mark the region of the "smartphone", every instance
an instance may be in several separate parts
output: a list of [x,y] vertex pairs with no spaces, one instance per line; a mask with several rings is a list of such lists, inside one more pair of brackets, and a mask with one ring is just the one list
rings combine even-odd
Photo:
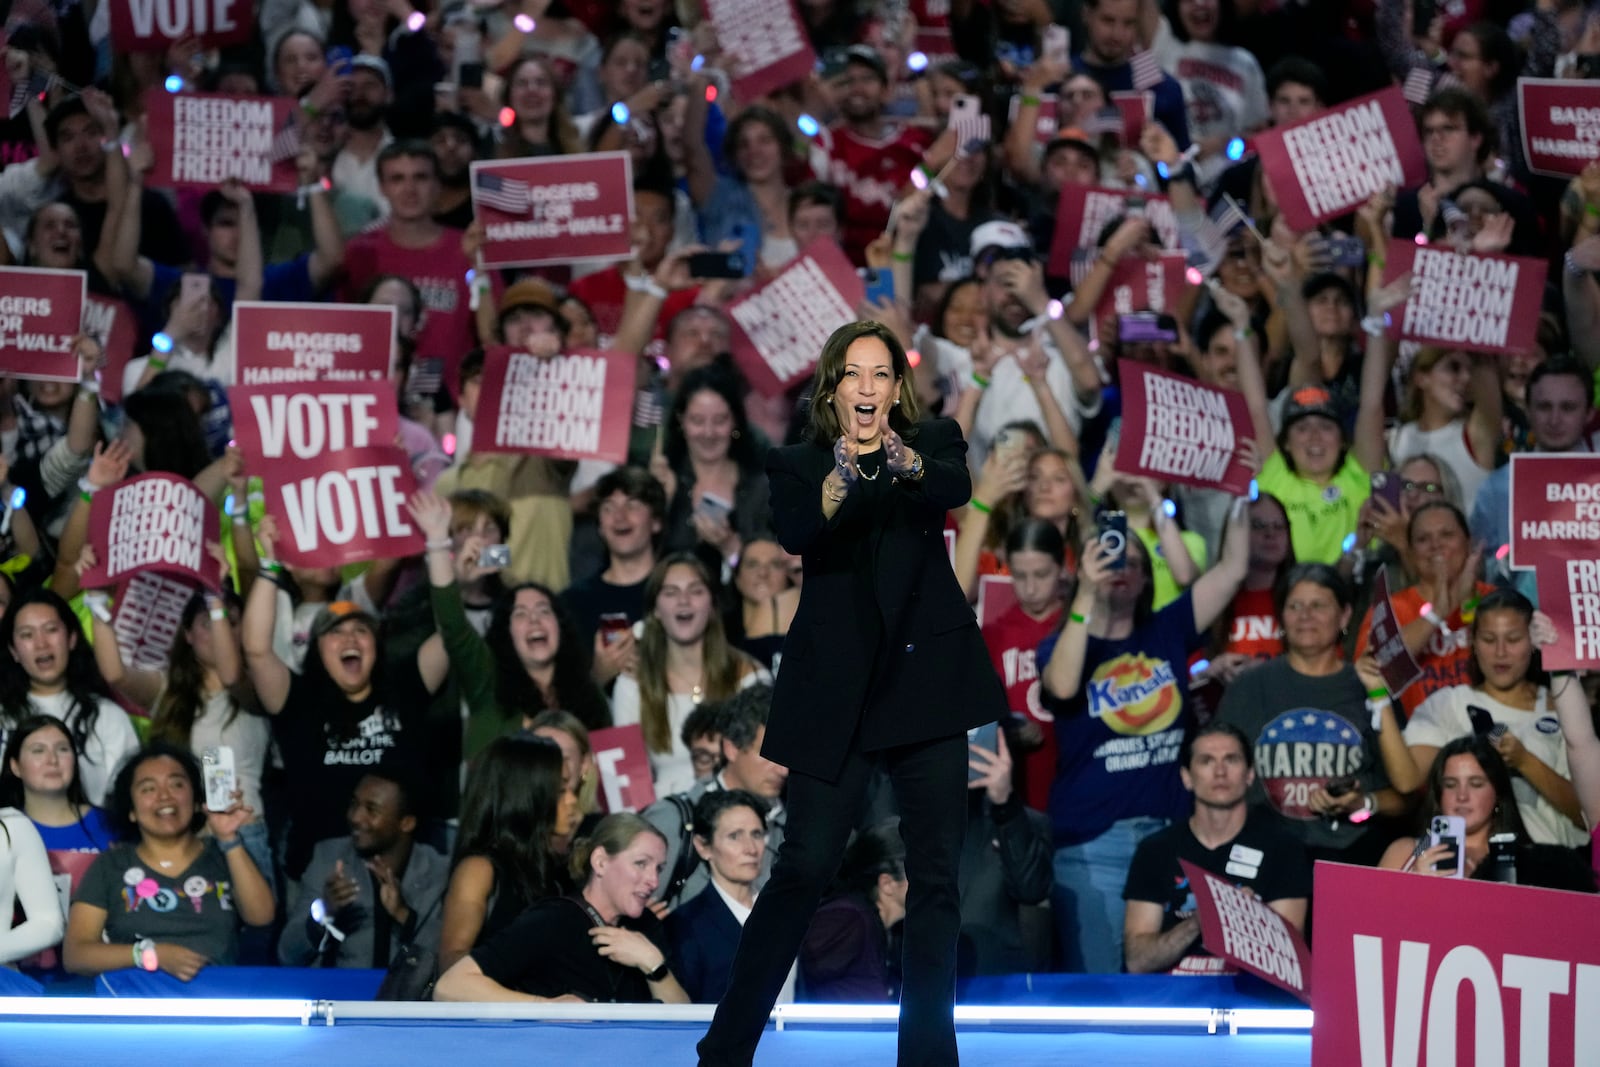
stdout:
[[869,305],[885,302],[893,303],[895,296],[893,274],[890,269],[859,268],[858,273],[864,282],[864,299]]
[[[969,743],[992,752],[998,752],[998,723],[987,723],[967,731]],[[982,776],[972,765],[969,751],[969,784]]]
[[1487,737],[1493,730],[1496,724],[1491,714],[1487,709],[1477,705],[1468,705],[1466,709],[1473,733],[1480,737]]
[[480,550],[478,557],[478,566],[485,568],[493,567],[502,568],[510,565],[510,549],[508,544],[497,544],[486,546]]
[[353,54],[351,49],[345,46],[337,46],[328,50],[325,57],[326,66],[337,76],[347,76],[353,72]]
[[701,514],[714,521],[719,520],[726,521],[733,510],[733,503],[712,493],[704,493],[695,509],[696,513]]
[[459,88],[467,88],[482,89],[485,71],[485,64],[481,62],[463,62],[458,69]]
[[205,790],[205,804],[207,809],[214,812],[225,812],[234,805],[233,793],[238,789],[234,753],[230,746],[214,746],[205,748],[202,754],[203,779]]
[[1372,496],[1383,498],[1396,512],[1401,511],[1401,496],[1403,489],[1403,481],[1396,473],[1378,471],[1370,475],[1370,484]]
[[996,451],[1009,453],[1021,451],[1027,449],[1029,444],[1028,434],[1023,430],[1013,427],[1005,427],[996,433],[993,442],[993,447]]
[[1047,62],[1065,65],[1069,62],[1070,32],[1065,26],[1053,24],[1045,27],[1042,36],[1042,59]]
[[211,277],[207,274],[190,272],[182,275],[180,285],[179,305],[188,308],[196,306],[211,293]]
[[1118,571],[1125,569],[1127,558],[1127,520],[1126,513],[1122,511],[1108,511],[1101,516],[1099,542],[1110,553],[1109,568]]
[[1364,268],[1367,264],[1367,250],[1360,238],[1348,234],[1336,233],[1323,239],[1323,246],[1329,258],[1329,266],[1336,268]]
[[1450,844],[1452,850],[1434,864],[1434,871],[1452,871],[1454,877],[1465,878],[1464,865],[1461,858],[1465,852],[1466,828],[1464,817],[1456,815],[1436,815],[1430,822],[1430,847],[1441,844]]
[[1124,213],[1127,218],[1145,218],[1146,210],[1148,201],[1146,197],[1138,195],[1130,195],[1124,198]]
[[691,278],[699,279],[741,279],[747,276],[746,258],[742,252],[708,252],[691,254],[686,261]]
[[975,117],[981,112],[982,106],[978,97],[968,94],[957,94],[952,98],[950,110],[950,118],[952,122],[957,115],[967,115]]
[[1164,342],[1175,343],[1178,338],[1175,319],[1154,312],[1144,311],[1117,316],[1119,343],[1148,344]]
[[602,613],[599,618],[599,631],[603,636],[604,643],[608,645],[615,643],[631,630],[632,625],[627,615],[623,613]]

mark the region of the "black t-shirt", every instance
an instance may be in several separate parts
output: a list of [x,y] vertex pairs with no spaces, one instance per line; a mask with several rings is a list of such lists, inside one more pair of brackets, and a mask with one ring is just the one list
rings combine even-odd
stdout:
[[572,615],[580,636],[592,642],[603,614],[625,614],[631,623],[643,618],[644,608],[643,600],[645,581],[629,585],[614,585],[603,580],[602,576],[596,575],[568,587],[560,596]]
[[428,750],[425,722],[429,697],[414,658],[384,664],[381,683],[369,698],[356,704],[343,700],[331,685],[319,694],[300,676],[295,676],[284,708],[273,720],[273,730],[291,787],[289,792],[290,824],[287,848],[287,873],[295,879],[304,870],[316,841],[347,834],[346,810],[357,783],[370,770],[382,767],[415,775],[423,766]]
[[[1196,839],[1186,819],[1140,841],[1132,861],[1123,894],[1124,900],[1155,902],[1163,907],[1162,933],[1170,929],[1197,909],[1195,897],[1178,861],[1184,859],[1240,887],[1250,887],[1266,904],[1279,899],[1310,898],[1312,873],[1309,857],[1298,840],[1259,818],[1248,817],[1244,826],[1233,840],[1215,849],[1208,849]],[[1188,953],[1192,955],[1206,954],[1197,940]]]
[[[591,1002],[650,1003],[654,1000],[642,970],[616,964],[599,955],[588,932],[596,925],[587,908],[575,897],[548,898],[531,906],[506,930],[470,954],[485,975],[508,989],[547,998],[573,994]],[[617,926],[644,934],[666,957],[670,954],[663,924],[647,909],[637,918],[623,917]]]
[[[140,206],[141,213],[139,253],[156,263],[176,267],[189,263],[194,258],[185,241],[183,231],[170,203],[157,191],[146,189],[142,191]],[[69,191],[58,199],[73,207],[79,218],[85,255],[91,255],[98,244],[107,213],[107,202],[83,202]]]

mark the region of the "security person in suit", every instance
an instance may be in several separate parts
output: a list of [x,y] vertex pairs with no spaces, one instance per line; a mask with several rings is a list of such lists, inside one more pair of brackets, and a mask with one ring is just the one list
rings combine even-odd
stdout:
[[774,527],[781,545],[804,560],[803,596],[788,634],[762,754],[789,768],[787,833],[772,875],[744,929],[729,988],[699,1049],[701,1067],[749,1067],[764,1025],[810,921],[862,814],[870,773],[881,763],[893,785],[907,851],[907,906],[899,1042],[901,1067],[958,1063],[953,1016],[960,909],[957,875],[966,824],[967,729],[1004,716],[1005,696],[949,562],[942,533],[946,511],[967,504],[971,493],[965,443],[955,422],[941,419],[919,424],[917,400],[905,351],[887,326],[869,321],[842,326],[825,342],[815,374],[807,442],[774,450],[767,457]]

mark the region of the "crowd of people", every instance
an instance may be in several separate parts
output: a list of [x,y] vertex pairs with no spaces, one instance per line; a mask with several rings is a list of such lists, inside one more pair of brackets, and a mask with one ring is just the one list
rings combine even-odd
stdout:
[[[787,769],[762,754],[774,678],[789,667],[823,673],[826,618],[796,615],[830,512],[774,515],[768,450],[806,435],[808,388],[767,396],[745,379],[727,306],[817,242],[833,242],[882,289],[858,310],[912,355],[895,394],[965,437],[973,492],[945,518],[951,565],[980,622],[1010,715],[970,737],[959,973],[1210,971],[1180,857],[1250,888],[1293,926],[1308,925],[1316,859],[1442,876],[1497,877],[1594,892],[1600,793],[1593,678],[1543,668],[1540,650],[1558,638],[1527,573],[1507,569],[1510,454],[1591,452],[1600,441],[1600,160],[1569,181],[1533,174],[1521,148],[1516,78],[1600,76],[1600,19],[1577,0],[1422,4],[1212,0],[799,0],[817,70],[759,100],[736,96],[740,65],[692,3],[513,0],[497,3],[264,0],[250,44],[114,52],[102,3],[13,3],[4,44],[12,110],[0,120],[0,264],[84,271],[91,302],[110,303],[135,338],[115,405],[102,397],[109,337],[88,327],[74,342],[80,382],[0,378],[0,963],[50,981],[136,966],[184,978],[230,963],[421,969],[436,999],[717,1002],[728,989],[740,933],[785,841]],[[231,305],[248,300],[390,304],[401,439],[419,489],[406,505],[426,552],[331,569],[280,563],[281,532],[260,501],[274,475],[233,446]],[[218,593],[194,592],[162,666],[127,661],[107,594],[82,582],[109,547],[90,533],[94,495],[154,470],[189,479],[219,511]],[[617,150],[632,156],[631,259],[479,273],[470,163]],[[489,360],[502,344],[540,356],[593,347],[639,364],[628,457],[621,463],[473,451],[473,417]],[[1405,83],[1429,175],[1310,233],[1292,230],[1250,140],[1366,93]],[[870,1002],[898,996],[908,854],[882,771],[780,997]],[[1383,270],[1390,237],[1550,262],[1536,345],[1509,356],[1397,344],[1384,323],[1410,290]],[[288,99],[302,126],[298,195],[149,188],[148,94],[175,88]],[[1248,497],[1119,470],[1123,373],[1139,363],[1240,392],[1250,413],[1235,449],[1255,475]],[[1146,201],[1165,195],[1186,241],[1225,199],[1243,211],[1174,305],[1141,319],[1109,299],[1113,269],[1162,250]],[[640,728],[657,801],[639,813],[605,813],[592,730]],[[1072,185],[1120,191],[1125,205],[1090,248],[1057,248],[1057,202]],[[1369,646],[1379,576],[1420,679],[1392,697]],[[691,254],[742,250],[747,278],[694,278]],[[950,116],[971,99],[991,121],[990,143],[959,140]],[[1126,138],[1111,94],[1147,91],[1148,122]],[[207,767],[229,750],[238,788],[208,803]],[[1435,813],[1465,820],[1461,850],[1428,836]]]

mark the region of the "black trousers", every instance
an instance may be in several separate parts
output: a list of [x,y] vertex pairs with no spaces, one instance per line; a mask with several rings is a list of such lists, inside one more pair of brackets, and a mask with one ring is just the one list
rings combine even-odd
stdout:
[[822,897],[836,873],[851,832],[860,817],[874,760],[882,760],[892,783],[901,817],[900,832],[905,843],[908,894],[903,943],[898,1067],[954,1067],[958,1061],[953,1015],[957,945],[961,926],[958,871],[967,821],[967,740],[964,734],[869,754],[853,746],[838,780],[830,782],[796,772],[788,778],[786,835],[771,876],[743,929],[728,988],[698,1049],[701,1067],[748,1067],[776,999]]

